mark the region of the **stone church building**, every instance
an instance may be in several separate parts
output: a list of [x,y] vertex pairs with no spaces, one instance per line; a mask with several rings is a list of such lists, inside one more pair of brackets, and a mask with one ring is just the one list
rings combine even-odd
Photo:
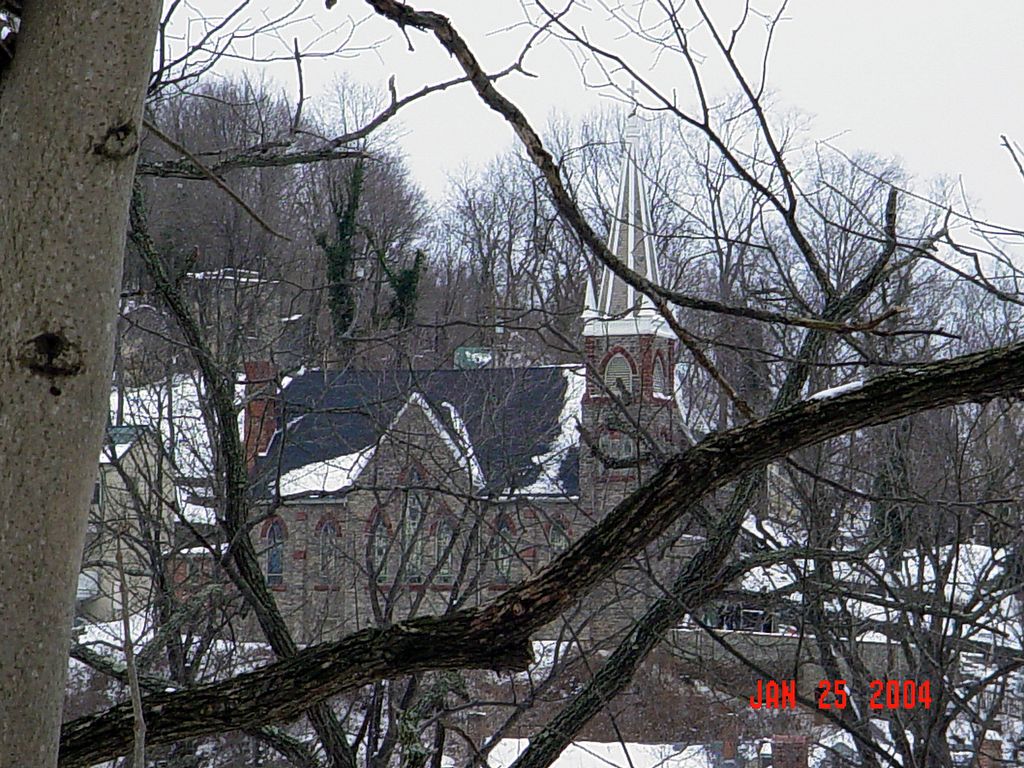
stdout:
[[[679,435],[680,413],[672,392],[678,343],[651,302],[605,268],[598,285],[588,290],[583,311],[582,358],[578,365],[440,370],[307,370],[277,386],[277,372],[268,364],[248,364],[245,438],[256,495],[266,516],[254,532],[269,585],[301,637],[308,642],[426,612],[487,601],[499,590],[543,565],[635,488]],[[637,273],[657,283],[660,275],[643,180],[631,147],[634,135],[629,131],[609,245],[616,257]],[[616,587],[593,602],[574,630],[595,637],[640,610],[644,602],[635,579],[627,579],[633,600]]]

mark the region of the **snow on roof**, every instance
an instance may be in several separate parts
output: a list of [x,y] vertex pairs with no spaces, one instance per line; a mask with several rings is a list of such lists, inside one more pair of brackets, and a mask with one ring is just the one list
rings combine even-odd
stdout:
[[[713,768],[716,764],[710,751],[703,745],[684,746],[680,745],[577,741],[568,746],[552,764],[552,768]],[[488,753],[488,762],[492,768],[508,768],[529,745],[528,739],[501,739]]]
[[100,465],[112,464],[116,461],[121,459],[132,447],[132,442],[112,445],[106,444],[102,446],[99,459]]
[[[856,618],[882,625],[900,621],[906,614],[906,599],[945,602],[963,609],[964,619],[958,624],[949,623],[949,631],[964,639],[1015,649],[1024,648],[1024,608],[1017,594],[1017,584],[1005,578],[1011,557],[1005,549],[965,543],[923,552],[911,550],[904,552],[898,563],[890,564],[881,552],[846,560],[840,550],[830,565],[834,577],[849,588],[843,604]],[[809,560],[793,558],[788,562],[750,568],[740,580],[740,589],[754,593],[785,591],[788,600],[798,602],[802,595],[792,588],[800,582],[802,569],[814,570]],[[861,642],[887,642],[888,638],[877,627],[858,633]],[[831,600],[828,608],[839,611],[839,600]],[[879,594],[883,581],[886,594]]]
[[[280,496],[285,497],[302,495],[336,493],[352,486],[374,455],[377,445],[373,444],[355,452],[304,465],[285,473],[280,480]],[[446,402],[442,403],[451,421],[452,429],[447,427],[422,394],[413,391],[392,421],[392,428],[404,415],[410,406],[418,407],[459,464],[465,466],[475,491],[481,489],[485,483],[483,472],[475,456],[468,432],[463,421],[454,406]],[[299,416],[289,421],[289,427],[300,421],[305,416]]]
[[215,509],[205,505],[187,501],[181,505],[181,514],[183,519],[191,524],[214,525],[218,523]]
[[[103,623],[87,623],[75,629],[75,637],[78,644],[92,647],[96,651],[124,649],[124,630],[123,621],[119,620]],[[134,614],[129,617],[129,627],[130,637],[134,645],[142,645],[153,638],[153,626],[148,616],[143,612]]]
[[809,757],[810,766],[827,765],[830,758],[836,756],[853,758],[856,754],[856,744],[853,738],[847,731],[837,728],[826,728],[819,734],[815,744],[811,746]]
[[138,425],[132,424],[128,425],[108,426],[105,431],[104,442],[100,451],[99,464],[104,465],[112,464],[121,459],[133,446],[138,439],[145,432],[145,427]]
[[522,367],[417,371],[407,370],[299,372],[282,391],[282,422],[268,445],[268,459],[258,464],[258,475],[266,479],[260,487],[273,493],[275,477],[342,456],[353,455],[377,443],[395,427],[397,417],[411,405],[418,406],[445,447],[470,477],[474,490],[492,497],[518,496],[528,489],[535,494],[560,494],[570,498],[578,494],[578,438],[575,427],[583,392],[583,379],[565,371],[582,370],[577,366]]
[[[203,389],[198,372],[174,375],[166,379],[141,387],[124,390],[124,419],[128,423],[150,427],[160,435],[176,469],[185,477],[208,478],[213,470],[213,454],[201,404]],[[244,402],[244,382],[235,385],[236,406]],[[118,391],[113,389],[110,398],[110,410],[112,417],[117,413]],[[239,412],[240,433],[245,413]]]
[[352,486],[376,451],[376,445],[372,445],[360,451],[308,464],[283,474],[280,479],[279,492],[282,497],[291,497],[300,495],[334,493]]
[[742,589],[754,592],[781,590],[793,585],[796,580],[792,568],[785,564],[773,564],[769,566],[757,566],[746,572],[742,579]]
[[742,528],[758,540],[772,546],[794,546],[798,543],[791,534],[771,519],[749,516],[744,519]]
[[211,547],[201,546],[190,547],[177,551],[178,555],[189,557],[215,557],[219,559],[222,554],[221,545],[212,545]]
[[301,377],[306,373],[306,369],[304,365],[301,365],[294,373],[293,375],[285,375],[281,381],[281,388],[284,389],[290,385],[294,378]]
[[[443,403],[453,419],[453,426],[457,434],[453,435],[440,419],[424,396],[418,392],[412,392],[408,400],[402,407],[389,426],[389,430],[398,423],[410,405],[415,405],[421,409],[434,429],[445,444],[457,462],[466,464],[474,489],[480,489],[484,483],[482,470],[477,462],[465,427],[454,408],[448,402]],[[460,424],[464,437],[458,435]]]
[[466,425],[455,407],[447,402],[443,402],[443,407],[447,410],[459,444],[459,450],[466,461],[468,470],[474,490],[480,490],[485,484],[484,475],[476,456]]
[[[199,671],[199,679],[203,681],[225,678],[230,675],[251,671],[267,663],[272,655],[266,643],[242,642],[235,640],[215,640],[209,649],[211,660],[219,659],[225,663],[204,664]],[[122,668],[124,663],[124,630],[122,620],[103,623],[86,622],[73,628],[73,645],[79,645],[104,656]],[[129,616],[129,632],[136,654],[156,637],[154,624],[144,611]],[[74,681],[84,682],[91,669],[72,657],[69,661],[69,677]],[[167,680],[168,690],[172,690],[173,682]]]
[[558,419],[560,431],[545,453],[532,457],[531,462],[541,469],[536,480],[530,485],[518,491],[517,495],[530,496],[555,495],[566,495],[566,490],[561,483],[562,471],[562,463],[570,452],[578,444],[577,425],[581,423],[582,415],[582,402],[586,386],[586,373],[583,367],[564,367],[562,373],[566,380],[565,394],[562,409]]

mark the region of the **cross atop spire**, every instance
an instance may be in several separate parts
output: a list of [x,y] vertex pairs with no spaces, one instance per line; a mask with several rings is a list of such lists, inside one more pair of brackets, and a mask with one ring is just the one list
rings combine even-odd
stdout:
[[[640,134],[639,118],[633,113],[628,118],[623,136],[625,147],[615,214],[607,245],[614,256],[634,272],[656,283],[660,283],[660,272],[652,234],[645,183],[637,163],[635,154]],[[672,336],[651,300],[634,290],[605,265],[595,294],[595,286],[588,285],[584,314],[584,335],[652,334]]]

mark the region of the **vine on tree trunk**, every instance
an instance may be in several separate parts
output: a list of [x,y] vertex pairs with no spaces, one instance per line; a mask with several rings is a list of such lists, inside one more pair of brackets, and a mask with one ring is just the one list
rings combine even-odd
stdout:
[[332,208],[336,223],[336,230],[333,242],[329,241],[326,233],[318,233],[317,242],[325,254],[327,271],[329,304],[334,330],[337,337],[343,336],[351,327],[355,312],[355,304],[351,275],[354,258],[358,225],[357,220],[364,179],[364,163],[359,159],[354,166],[345,191],[339,190],[332,201]]

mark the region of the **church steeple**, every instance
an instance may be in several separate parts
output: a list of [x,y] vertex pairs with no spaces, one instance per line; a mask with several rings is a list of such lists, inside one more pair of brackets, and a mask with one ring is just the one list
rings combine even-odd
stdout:
[[[675,442],[679,419],[673,391],[677,340],[650,298],[632,288],[605,266],[597,285],[588,286],[584,313],[583,343],[588,382],[582,404],[581,431],[589,447],[580,452],[581,503],[597,516],[612,508],[657,467],[657,447],[668,451]],[[635,156],[639,133],[636,116],[630,116],[624,138],[626,142],[615,214],[607,247],[617,259],[638,274],[655,283],[661,282],[644,181]]]
[[[614,217],[607,245],[614,256],[631,270],[655,283],[660,283],[660,271],[651,229],[651,222],[645,183],[637,163],[635,147],[639,139],[639,120],[634,113],[628,118],[624,135],[625,148]],[[596,292],[589,280],[583,315],[585,336],[602,336],[628,334],[653,335],[674,337],[659,314],[650,298],[639,293],[604,265]]]

